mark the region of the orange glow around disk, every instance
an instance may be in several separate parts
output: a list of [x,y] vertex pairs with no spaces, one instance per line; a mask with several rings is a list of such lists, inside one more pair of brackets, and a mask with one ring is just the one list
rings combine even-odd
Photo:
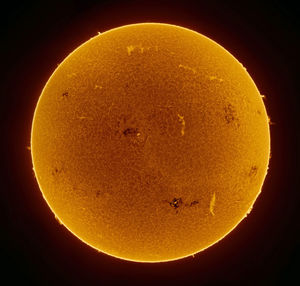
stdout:
[[267,172],[270,152],[270,139],[268,118],[262,97],[245,68],[228,52],[215,42],[200,34],[182,27],[166,24],[146,23],[125,26],[100,34],[86,42],[69,55],[57,68],[47,83],[40,97],[34,114],[31,137],[32,160],[38,184],[45,199],[58,220],[82,241],[99,251],[122,259],[143,262],[157,262],[173,260],[189,256],[201,251],[220,240],[233,229],[250,211],[261,190]]

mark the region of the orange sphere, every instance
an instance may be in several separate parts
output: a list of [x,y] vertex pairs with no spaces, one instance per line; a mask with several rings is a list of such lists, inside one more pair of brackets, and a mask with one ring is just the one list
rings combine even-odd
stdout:
[[270,140],[268,118],[261,95],[246,70],[231,54],[215,42],[200,34],[182,27],[167,24],[145,23],[125,26],[100,34],[86,42],[69,55],[57,68],[47,83],[38,102],[33,119],[31,146],[34,169],[38,183],[45,199],[59,221],[81,240],[100,251],[123,259],[144,262],[155,262],[173,260],[192,255],[217,242],[232,230],[249,212],[261,190],[267,172],[270,150]]

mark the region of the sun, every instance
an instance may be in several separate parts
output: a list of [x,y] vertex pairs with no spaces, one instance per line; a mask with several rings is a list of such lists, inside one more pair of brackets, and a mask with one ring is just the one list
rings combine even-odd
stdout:
[[101,252],[123,259],[141,262],[159,262],[179,259],[200,252],[226,236],[250,211],[261,190],[267,172],[270,152],[270,139],[268,118],[262,97],[253,81],[242,64],[220,45],[199,33],[179,26],[156,23],[143,23],[119,27],[98,35],[77,48],[57,67],[45,86],[37,104],[33,119],[31,138],[31,148],[34,170],[40,189],[49,206],[60,222],[82,241]]

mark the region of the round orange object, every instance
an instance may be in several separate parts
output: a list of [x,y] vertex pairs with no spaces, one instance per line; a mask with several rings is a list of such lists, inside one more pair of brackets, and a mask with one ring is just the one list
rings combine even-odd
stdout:
[[33,119],[31,146],[34,169],[38,183],[45,199],[59,221],[81,240],[100,251],[123,259],[144,262],[156,262],[173,260],[192,255],[217,242],[232,230],[249,212],[261,190],[267,172],[270,150],[270,140],[268,118],[261,95],[246,70],[232,55],[215,42],[200,34],[182,27],[167,24],[145,23],[125,26],[100,34],[86,42],[69,55],[57,68],[47,83],[38,102]]

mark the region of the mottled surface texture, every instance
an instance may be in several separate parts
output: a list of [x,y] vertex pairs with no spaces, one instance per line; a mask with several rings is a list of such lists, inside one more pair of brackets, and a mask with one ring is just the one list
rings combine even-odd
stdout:
[[245,68],[231,55],[219,45],[198,33],[176,26],[157,24],[142,24],[121,27],[96,36],[71,53],[58,67],[44,88],[36,109],[32,132],[32,154],[35,173],[44,197],[60,222],[85,242],[102,252],[125,259],[140,261],[161,261],[172,260],[199,252],[220,239],[233,229],[248,213],[261,190],[267,171],[270,149],[268,117],[260,94]]

